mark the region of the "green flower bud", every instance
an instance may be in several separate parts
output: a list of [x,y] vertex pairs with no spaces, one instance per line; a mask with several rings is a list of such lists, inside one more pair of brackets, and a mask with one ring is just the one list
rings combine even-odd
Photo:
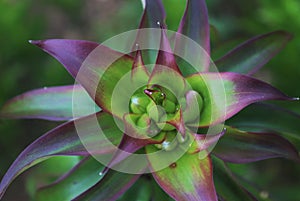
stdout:
[[132,112],[137,114],[141,114],[146,112],[146,108],[147,106],[150,102],[149,98],[145,95],[142,93],[138,94],[136,94],[131,97],[130,106],[130,108]]
[[176,111],[176,104],[168,99],[167,98],[164,102],[163,107],[164,107],[166,112],[169,113],[175,113]]

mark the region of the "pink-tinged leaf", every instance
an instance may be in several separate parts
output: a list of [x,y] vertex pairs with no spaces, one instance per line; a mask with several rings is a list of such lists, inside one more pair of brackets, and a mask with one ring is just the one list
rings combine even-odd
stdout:
[[137,50],[135,54],[134,62],[133,62],[131,74],[132,79],[140,79],[140,75],[138,74],[143,74],[142,77],[146,76],[147,78],[149,75],[149,73],[145,66],[143,61],[142,56],[141,50]]
[[182,109],[179,109],[176,113],[173,118],[172,118],[165,123],[167,123],[175,127],[181,134],[184,139],[186,135],[186,130],[183,116]]
[[[85,116],[91,114],[89,108],[95,108],[93,112],[99,112],[100,108],[96,105],[83,88],[79,85],[74,85],[70,86],[51,87],[34,90],[27,92],[16,97],[7,102],[3,107],[0,112],[0,118],[27,118],[29,119],[34,118],[50,120],[57,121],[61,121],[73,119],[78,117]],[[80,106],[74,105],[72,104],[73,100],[73,96],[78,97],[77,103],[80,103]],[[76,116],[73,112],[73,107],[77,107],[76,112]]]
[[163,24],[165,20],[166,16],[163,6],[162,1],[160,0],[143,0],[144,4],[144,11],[140,24],[139,28],[157,28],[159,27],[158,23]]
[[163,67],[167,67],[172,69],[178,73],[181,74],[181,72],[178,67],[174,56],[172,50],[170,46],[169,40],[163,27],[161,30],[161,35],[160,48],[158,54],[157,61],[156,59],[156,64],[153,70],[152,74],[154,74],[157,72],[159,72],[159,68]]
[[[113,155],[113,156],[110,161],[106,166],[106,167],[103,172],[104,173],[110,168],[121,162],[123,163],[119,164],[120,165],[125,165],[123,164],[132,159],[129,157],[135,153],[135,152],[144,147],[147,145],[156,144],[162,143],[165,137],[164,135],[158,135],[153,138],[148,137],[152,134],[151,132],[151,125],[150,120],[149,118],[149,122],[146,127],[141,127],[138,125],[136,123],[140,115],[132,114],[128,114],[124,116],[125,132],[119,145],[118,144],[118,148]],[[131,169],[133,172],[136,167],[132,167]],[[147,163],[148,162],[144,161],[146,167]],[[124,159],[127,159],[127,161],[124,162]],[[142,163],[141,161],[138,162]]]
[[284,31],[277,31],[258,36],[251,39],[245,42],[238,46],[218,60],[215,63],[219,70],[222,71],[242,73],[250,75],[253,74],[268,62],[272,58],[282,49],[284,48],[288,41],[292,38],[291,34]]
[[[176,47],[175,47],[177,51],[182,52],[180,55],[194,55],[197,53],[195,60],[199,62],[198,70],[204,71],[208,71],[210,62],[210,26],[208,20],[208,13],[206,5],[205,0],[188,0],[185,12],[178,29],[178,33],[183,34],[194,41],[199,44],[203,51],[199,52],[198,48],[194,45],[190,45],[183,37],[177,37],[176,40]],[[190,71],[195,73],[195,70]],[[181,69],[183,70],[183,66]]]
[[[122,77],[126,73],[131,69],[133,63],[133,59],[127,55],[113,50],[105,46],[95,43],[86,41],[55,39],[51,40],[39,41],[33,41],[31,42],[41,48],[57,59],[84,88],[89,94],[104,111],[111,112],[110,104],[109,99],[105,93],[107,91],[109,91],[111,96],[113,88]],[[107,90],[104,92],[102,91],[103,89]],[[105,81],[110,83],[104,83]],[[115,68],[110,68],[112,66]]]
[[[2,179],[0,186],[0,198],[2,197],[9,184],[20,174],[34,165],[50,157],[60,155],[88,155],[90,154],[82,143],[89,146],[91,152],[98,154],[105,154],[113,151],[115,147],[121,140],[122,134],[115,124],[113,119],[109,114],[99,112],[96,117],[93,115],[78,119],[64,124],[50,131],[39,138],[30,145],[22,152],[11,166]],[[84,136],[79,137],[77,133],[77,127],[75,126],[75,122],[81,126],[86,132]],[[99,124],[101,125],[102,130],[105,135],[99,133]],[[100,123],[96,125],[95,121]]]
[[220,139],[213,152],[216,156],[227,162],[238,163],[245,163],[257,161],[266,159],[270,158],[283,157],[294,160],[300,161],[299,155],[297,149],[288,141],[282,137],[275,134],[269,133],[254,133],[246,132],[235,129],[228,127],[226,134]]
[[[142,49],[143,49],[142,53],[144,61],[148,64],[154,64],[157,56],[157,51],[153,51],[158,49],[159,47],[159,34],[160,33],[155,30],[156,29],[160,28],[160,25],[163,25],[165,21],[166,16],[163,5],[161,0],[142,0],[144,11],[140,22],[139,29],[135,42],[132,49],[135,50],[137,45]],[[149,49],[149,47],[152,47],[153,49]],[[150,50],[145,50],[148,49]]]
[[84,61],[93,50],[99,46],[99,44],[94,42],[79,40],[75,40],[55,39],[49,39],[51,40],[47,40],[29,41],[29,42],[37,46],[57,59],[60,63],[64,65],[67,71],[75,78],[77,75],[81,66]]
[[87,190],[98,182],[103,177],[98,174],[105,167],[101,163],[92,157],[87,157],[82,160],[69,171],[54,182],[49,185],[39,188],[34,197],[36,201],[43,201],[64,200],[71,200],[78,196]]
[[201,73],[199,74],[195,74],[187,78],[187,80],[194,90],[198,92],[202,96],[203,100],[203,110],[200,116],[200,121],[199,125],[202,126],[213,124],[211,123],[221,122],[231,117],[250,104],[256,102],[270,100],[297,100],[297,99],[288,97],[283,93],[277,89],[268,84],[264,82],[248,76],[235,73]]
[[226,128],[224,128],[220,133],[212,135],[210,134],[205,134],[207,135],[201,134],[191,134],[193,135],[194,141],[190,148],[188,152],[191,153],[197,153],[204,150],[208,151],[212,149],[213,147],[218,141],[225,133],[226,132]]
[[[158,157],[153,157],[149,154],[148,157],[151,168],[154,172],[152,174],[157,182],[166,193],[170,195],[173,199],[178,200],[201,201],[201,200],[205,201],[209,200],[214,201],[218,200],[213,182],[212,171],[212,165],[210,157],[200,158],[198,154],[191,154],[185,153],[180,159],[175,162],[171,162],[169,166],[161,170],[155,171],[160,168],[161,163],[165,163],[165,161],[169,161],[172,157],[172,153],[174,150],[170,152],[166,151],[160,153]],[[148,153],[155,151],[155,147],[147,146],[146,149]]]
[[286,109],[279,106],[274,105],[265,103],[256,103],[247,107],[241,111],[236,115],[226,121],[226,124],[243,130],[247,129],[247,131],[263,130],[266,132],[272,132],[281,133],[285,137],[290,137],[296,139],[300,142],[300,135],[299,137],[300,128],[300,124],[298,123],[300,120],[300,115],[292,111]]
[[[80,195],[74,199],[72,200],[75,201],[80,201],[84,200],[95,201],[114,201],[116,200],[125,192],[137,181],[140,176],[140,174],[129,174],[116,171],[112,170],[109,170],[100,181],[91,188]],[[143,172],[143,169],[140,169],[141,173]]]
[[254,201],[258,200],[249,192],[242,186],[240,185],[239,181],[235,177],[230,170],[223,161],[215,157],[212,157],[213,165],[214,169],[213,173],[214,179],[214,183],[217,191],[218,197],[222,200],[229,200],[227,201],[233,200]]

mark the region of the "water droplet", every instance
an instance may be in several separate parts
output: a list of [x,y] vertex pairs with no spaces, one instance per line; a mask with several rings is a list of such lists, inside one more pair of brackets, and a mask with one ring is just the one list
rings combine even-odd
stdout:
[[292,99],[299,101],[300,99],[299,97],[296,97]]
[[260,195],[261,198],[266,199],[269,197],[269,193],[266,191],[261,191],[259,195]]
[[99,176],[103,176],[103,172],[101,172],[100,171]]
[[157,20],[157,25],[160,26],[160,22],[158,21]]

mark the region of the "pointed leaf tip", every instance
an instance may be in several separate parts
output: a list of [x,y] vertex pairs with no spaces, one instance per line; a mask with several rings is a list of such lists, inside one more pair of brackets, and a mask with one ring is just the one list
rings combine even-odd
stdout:
[[29,43],[32,44],[41,48],[42,46],[42,40],[28,40]]

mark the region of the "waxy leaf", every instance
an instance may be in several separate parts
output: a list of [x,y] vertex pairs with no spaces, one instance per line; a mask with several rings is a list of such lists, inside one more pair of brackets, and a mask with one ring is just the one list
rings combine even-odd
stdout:
[[[110,79],[110,88],[107,90],[111,90],[123,75],[131,69],[133,62],[132,58],[119,52],[117,52],[105,46],[95,43],[87,41],[56,39],[55,39],[50,40],[40,41],[32,41],[32,43],[36,45],[57,59],[69,72],[85,89],[89,94],[104,111],[111,111],[106,102],[107,98],[102,96],[102,90],[107,88],[109,86],[103,86],[103,84],[98,82],[102,79]],[[110,66],[115,66],[113,73],[117,75],[112,76],[112,74],[106,72]],[[109,78],[103,76],[109,74]]]
[[159,24],[163,24],[165,20],[166,16],[163,5],[161,0],[142,0],[144,11],[140,24],[139,28],[159,28]]
[[[200,53],[198,49],[195,45],[191,44],[181,37],[176,37],[176,45],[175,47],[178,52],[181,52],[180,55],[184,55],[184,58],[186,58],[190,55],[195,55],[194,58],[198,62],[193,62],[200,64],[196,68],[198,72],[208,71],[209,66],[210,62],[210,26],[208,20],[208,13],[206,5],[205,0],[188,0],[186,9],[183,17],[181,21],[177,32],[185,35],[200,45],[201,50]],[[185,75],[197,72],[193,69],[184,69],[183,67],[180,69],[190,73],[184,73]]]
[[277,31],[258,36],[251,39],[241,44],[221,58],[214,62],[220,71],[234,72],[247,74],[250,75],[254,73],[262,67],[282,49],[283,49],[288,41],[291,40],[291,36],[289,33],[282,31]]
[[300,140],[300,135],[299,137],[300,129],[300,124],[298,123],[300,119],[300,115],[296,113],[275,105],[263,103],[256,103],[247,107],[241,111],[235,116],[227,120],[225,124],[239,128],[243,130],[256,131],[262,130],[266,132],[278,132],[294,138]]
[[153,70],[152,74],[156,73],[156,71],[160,72],[159,71],[158,69],[162,67],[161,66],[170,68],[177,72],[177,73],[181,74],[181,72],[178,67],[176,61],[175,56],[174,56],[170,45],[169,40],[163,27],[161,30],[161,35],[160,48],[158,54],[157,61],[156,59],[156,64]]
[[214,183],[217,191],[218,197],[222,200],[230,201],[231,200],[255,201],[256,200],[253,195],[240,185],[238,181],[234,176],[230,170],[223,161],[215,157],[212,157],[213,165],[213,169]]
[[218,157],[227,162],[238,163],[245,163],[257,161],[266,159],[270,158],[283,157],[295,160],[300,161],[299,155],[297,151],[293,145],[288,141],[282,137],[275,134],[269,133],[255,133],[245,132],[235,129],[228,127],[225,135],[219,140],[218,144],[214,147],[213,153]]
[[[116,148],[112,144],[116,145],[120,142],[122,134],[114,123],[113,118],[108,114],[99,112],[96,117],[89,116],[66,123],[50,131],[39,138],[30,145],[22,152],[11,166],[2,179],[0,186],[0,198],[2,197],[9,184],[20,174],[32,166],[52,156],[63,155],[89,155],[90,153],[86,149],[82,143],[83,142],[90,147],[90,151],[99,154],[111,153]],[[87,132],[80,139],[77,133],[77,128],[75,125],[75,121]],[[107,136],[99,134],[99,125],[95,123],[95,119],[101,126],[103,131]],[[106,139],[108,138],[110,143]]]
[[204,108],[200,116],[200,126],[209,125],[216,122],[221,122],[231,117],[250,104],[256,102],[268,100],[297,100],[297,99],[288,97],[277,89],[266,83],[251,77],[244,75],[233,73],[203,73],[199,74],[195,74],[187,78],[187,80],[192,87],[196,91],[204,98],[203,102]]
[[[151,167],[154,172],[152,173],[155,179],[162,189],[170,195],[173,199],[178,200],[200,201],[213,200],[217,201],[217,197],[214,186],[213,182],[212,173],[212,166],[210,158],[208,156],[202,159],[200,159],[198,154],[189,154],[185,153],[180,159],[172,163],[167,167],[161,170],[155,171],[159,165],[170,159],[170,155],[174,151],[170,152],[164,151],[157,157],[148,156],[149,161]],[[155,151],[155,147],[147,146],[146,149],[148,153]]]
[[[116,165],[124,166],[124,164],[128,163],[128,161],[132,160],[134,161],[135,159],[133,154],[140,149],[148,145],[154,144],[158,144],[162,143],[165,138],[164,134],[159,134],[153,138],[151,138],[147,136],[147,132],[150,133],[150,124],[145,127],[142,131],[141,127],[137,126],[131,119],[136,118],[140,115],[132,114],[128,114],[124,116],[125,132],[118,146],[118,149],[114,152],[113,156],[110,161],[106,166],[102,173],[104,173],[110,168],[111,168]],[[138,166],[133,166],[131,169],[132,173],[138,171],[140,167]],[[140,165],[144,164],[145,166],[148,164],[147,159],[143,161],[139,160]],[[146,130],[148,132],[143,131]]]
[[[65,86],[44,88],[30,91],[20,95],[12,99],[6,103],[3,107],[0,112],[0,117],[7,118],[34,118],[58,121],[68,120],[87,115],[91,114],[88,108],[95,108],[95,112],[99,112],[100,108],[96,105],[83,88],[79,85]],[[77,117],[73,113],[73,96],[78,97],[77,103],[80,103],[80,105],[74,105],[77,109],[76,110]]]
[[[141,67],[135,68],[131,71],[133,64],[133,60],[126,58],[122,58],[110,65],[102,76],[100,82],[99,80],[98,88],[96,92],[96,100],[102,109],[121,119],[122,119],[125,114],[129,113],[129,109],[128,105],[132,96],[136,91],[138,89],[147,85],[148,79],[148,74],[143,71]],[[134,72],[135,77],[133,79],[132,74]]]
[[[156,51],[159,47],[159,35],[157,31],[154,29],[158,29],[161,27],[159,26],[164,26],[166,15],[163,5],[161,0],[142,0],[142,2],[144,10],[143,15],[140,22],[139,29],[134,46],[132,49],[135,50],[136,46],[137,45],[143,49],[142,53],[144,61],[148,64],[154,64],[157,56],[157,51]],[[149,48],[149,47],[153,47],[153,50],[145,50]]]
[[94,42],[79,40],[54,39],[50,39],[50,40],[28,41],[31,43],[37,46],[54,57],[55,58],[62,64],[63,64],[67,71],[75,78],[81,67],[84,61],[93,50],[99,46],[99,44]]
[[89,157],[84,159],[73,168],[66,174],[53,183],[47,186],[45,186],[39,189],[38,190],[34,198],[38,201],[54,201],[52,200],[60,201],[71,200],[73,199],[94,185],[103,177],[98,174],[103,169],[103,165],[96,160],[92,157]]
[[[100,181],[88,190],[83,193],[74,199],[72,200],[75,201],[80,201],[84,200],[93,201],[114,201],[118,198],[126,191],[137,181],[140,176],[139,172],[142,174],[144,172],[145,166],[140,166],[140,170],[135,174],[129,174],[109,169],[107,173],[106,172]],[[127,165],[133,165],[129,163],[128,163]]]

